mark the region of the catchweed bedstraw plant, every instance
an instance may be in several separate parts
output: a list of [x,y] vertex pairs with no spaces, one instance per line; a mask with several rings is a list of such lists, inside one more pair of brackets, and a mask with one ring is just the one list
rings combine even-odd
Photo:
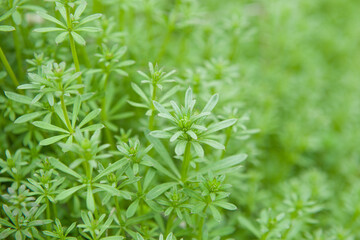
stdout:
[[120,239],[151,240],[219,240],[242,239],[276,240],[319,239],[360,239],[360,225],[358,139],[359,99],[358,64],[360,56],[352,39],[359,39],[357,1],[309,0],[238,1],[156,0],[2,0],[0,4],[0,219],[0,239],[61,239],[116,240]]

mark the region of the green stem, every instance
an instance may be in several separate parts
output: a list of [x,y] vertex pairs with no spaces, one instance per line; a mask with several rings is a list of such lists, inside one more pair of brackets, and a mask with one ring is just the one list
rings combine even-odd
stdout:
[[[101,117],[104,124],[106,125],[105,122],[107,119],[107,111],[108,109],[106,107],[106,96],[107,87],[108,83],[109,73],[106,73],[105,77],[104,86],[104,95],[102,99],[102,106]],[[111,132],[109,128],[105,126],[105,134],[107,139],[111,146],[111,149],[114,150],[116,149],[115,141],[114,140]]]
[[[140,215],[143,215],[144,213],[144,208],[143,199],[141,198],[139,199],[140,211]],[[142,194],[142,189],[141,182],[139,181],[137,181],[137,184],[138,192],[141,196]],[[138,172],[137,176],[140,177],[140,175]]]
[[0,48],[0,58],[3,64],[11,79],[14,85],[17,87],[19,86],[19,83],[9,63],[7,60],[7,59],[1,47]]
[[64,99],[64,96],[63,93],[60,97],[61,105],[63,113],[65,118],[66,124],[70,133],[73,133],[74,131],[71,125],[68,115]]
[[182,166],[181,173],[181,179],[184,183],[187,179],[187,177],[188,169],[190,164],[191,158],[191,141],[187,141],[184,154]]
[[57,216],[57,209],[56,204],[52,204],[53,208],[53,212],[55,217]]
[[[23,79],[24,77],[24,72],[22,62],[22,57],[21,46],[19,36],[19,32],[17,31],[13,31],[13,35],[15,48],[16,59],[18,68],[19,79]],[[11,17],[11,19],[12,24],[14,27],[15,23]],[[19,25],[18,27],[20,27]]]
[[51,218],[50,203],[48,198],[46,198],[46,206],[47,204],[46,211],[46,215],[47,219],[51,219]]
[[171,39],[172,33],[174,29],[174,26],[172,25],[171,24],[168,28],[168,30],[163,42],[162,45],[161,49],[157,57],[157,62],[160,62],[164,54]]
[[227,147],[230,140],[232,131],[232,127],[230,127],[226,129],[226,137],[225,142],[224,144],[225,148],[222,152],[220,159],[222,159],[225,155],[225,151]]
[[[66,5],[66,10],[67,24],[69,31],[69,36],[70,46],[74,63],[76,72],[80,72],[80,66],[77,53],[76,50],[75,42],[71,33],[72,31],[72,24],[70,16],[70,11],[69,6]],[[81,76],[80,75],[77,79],[77,83],[80,84],[82,84]]]
[[154,129],[154,122],[155,112],[155,108],[153,102],[154,101],[156,100],[156,92],[157,88],[155,83],[153,86],[151,101],[151,108],[152,112],[150,117],[149,120],[149,129],[152,130]]
[[166,227],[165,237],[171,232],[173,225],[174,219],[175,221],[176,216],[172,211],[169,217],[167,222]]
[[[198,240],[202,240],[203,236],[203,228],[205,220],[205,216],[203,218],[201,215],[201,219],[199,225],[197,226],[199,226],[198,230],[199,228],[198,236]],[[208,204],[207,204],[204,209],[202,213],[205,215],[207,210],[208,206]]]

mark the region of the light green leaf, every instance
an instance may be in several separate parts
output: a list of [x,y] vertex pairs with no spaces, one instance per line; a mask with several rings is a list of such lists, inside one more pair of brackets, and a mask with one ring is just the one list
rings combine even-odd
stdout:
[[164,183],[156,186],[147,193],[146,198],[150,200],[154,199],[170,188],[178,184],[179,183],[173,182],[167,182],[169,183]]
[[95,182],[101,179],[101,178],[106,176],[110,173],[116,171],[124,166],[128,163],[128,160],[125,158],[123,158],[112,164],[109,164],[109,166],[98,174],[93,180]]
[[35,32],[41,33],[52,32],[60,31],[64,31],[64,29],[55,27],[46,27],[42,28],[38,28],[33,30]]
[[149,100],[147,96],[146,95],[138,85],[132,82],[131,85],[131,86],[136,93],[147,103],[149,103]]
[[103,124],[94,124],[92,125],[91,125],[87,127],[81,129],[81,132],[88,131],[94,131],[99,130],[105,127],[104,126]]
[[192,103],[193,96],[192,95],[192,89],[189,87],[186,92],[185,97],[185,108],[188,113],[190,107]]
[[65,23],[64,25],[61,21],[60,21],[53,17],[43,12],[38,12],[37,14],[41,17],[45,19],[61,26],[65,29],[66,29]]
[[59,141],[68,136],[70,135],[66,134],[61,134],[63,135],[54,136],[49,138],[43,139],[45,140],[40,141],[40,145],[45,146],[55,143]]
[[74,14],[74,18],[77,19],[79,18],[86,8],[87,4],[87,2],[85,1],[81,1],[79,5],[76,9]]
[[221,150],[225,149],[225,146],[222,144],[214,140],[208,139],[204,139],[200,140],[200,142],[208,145],[216,149],[221,149]]
[[209,126],[207,131],[206,134],[210,134],[211,133],[216,132],[225,128],[229,127],[233,125],[237,122],[237,119],[230,119],[226,120],[213,124]]
[[175,147],[175,151],[176,155],[180,156],[180,155],[184,154],[187,142],[188,141],[182,140],[178,142]]
[[101,111],[101,109],[98,109],[94,110],[87,115],[80,123],[78,127],[80,128],[90,121],[94,119],[94,118],[98,116]]
[[234,204],[222,201],[217,201],[219,202],[213,202],[213,204],[222,208],[229,210],[236,210],[237,208]]
[[126,217],[128,218],[132,217],[135,213],[138,207],[139,203],[139,199],[136,199],[135,201],[131,203],[129,207],[127,209],[126,213]]
[[167,150],[164,146],[160,140],[150,135],[149,132],[147,132],[145,133],[146,137],[160,156],[163,163],[167,165],[173,172],[179,179],[180,177],[180,173],[173,160],[170,156]]
[[191,142],[197,155],[202,158],[203,156],[204,158],[204,151],[202,147],[198,142],[193,141]]
[[172,136],[171,133],[164,131],[160,130],[156,130],[151,132],[150,131],[150,135],[157,138],[170,138]]
[[63,32],[58,35],[55,39],[55,43],[58,44],[59,44],[64,41],[67,36],[68,36],[69,32],[65,31],[67,32]]
[[217,222],[220,222],[222,218],[220,213],[218,209],[214,206],[213,205],[209,205],[210,209],[212,213],[212,215]]
[[207,112],[211,112],[213,110],[217,103],[219,99],[219,94],[214,94],[207,103],[204,108],[203,107],[202,113]]
[[95,211],[95,202],[93,194],[91,185],[88,185],[87,194],[86,202],[87,206],[88,209],[93,212]]
[[61,132],[65,133],[69,133],[68,131],[64,129],[51,124],[43,121],[37,121],[33,122],[33,125],[40,128],[51,131]]
[[13,31],[16,29],[12,26],[4,25],[0,25],[0,32],[8,32]]
[[42,111],[40,112],[36,112],[25,114],[16,119],[14,123],[21,124],[19,123],[24,123],[34,119],[43,115],[47,112],[46,111]]
[[75,41],[79,44],[84,46],[86,45],[86,41],[85,40],[82,36],[77,33],[73,31],[69,34],[71,34]]
[[65,199],[81,189],[86,187],[86,185],[84,184],[77,186],[71,188],[64,191],[62,191],[57,195],[55,199],[56,201],[60,201]]
[[19,94],[12,92],[5,91],[5,95],[10,99],[16,102],[27,104],[31,104],[32,100],[30,97]]
[[54,158],[50,158],[48,159],[51,164],[52,165],[57,169],[74,177],[80,180],[82,179],[81,175],[80,175],[76,172],[65,165],[58,160]]
[[95,14],[88,16],[81,20],[78,26],[80,26],[91,21],[93,21],[103,16],[101,15],[103,14],[98,13],[96,14]]

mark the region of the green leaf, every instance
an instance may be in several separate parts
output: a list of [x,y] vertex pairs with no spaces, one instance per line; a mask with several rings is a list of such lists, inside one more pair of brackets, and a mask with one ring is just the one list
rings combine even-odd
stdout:
[[68,36],[69,32],[63,32],[59,34],[55,39],[55,43],[58,44],[59,44],[64,41],[67,36]]
[[61,132],[65,133],[69,133],[68,131],[64,129],[51,124],[43,121],[37,121],[33,122],[33,125],[40,128],[51,131]]
[[77,33],[73,31],[69,34],[71,34],[75,41],[79,44],[84,46],[86,45],[86,41],[85,40],[82,36]]
[[79,5],[76,9],[74,14],[74,18],[77,19],[79,18],[86,8],[87,4],[86,1],[81,1]]
[[166,168],[162,166],[159,162],[159,161],[154,160],[154,159],[147,155],[144,156],[144,161],[147,161],[151,163],[153,167],[159,171],[161,173],[162,173],[175,180],[177,180],[180,178],[178,177],[177,177]]
[[155,171],[151,168],[150,167],[146,174],[144,179],[143,186],[143,190],[146,191],[146,190],[152,181],[152,179],[153,179],[155,175]]
[[45,19],[61,26],[65,29],[67,28],[62,22],[51,16],[43,12],[38,12],[37,14],[41,17]]
[[208,139],[203,139],[198,142],[200,142],[208,145],[216,149],[220,149],[221,150],[225,149],[225,146],[222,144],[214,140]]
[[95,183],[92,185],[103,190],[109,193],[113,196],[115,195],[117,196],[121,196],[125,198],[126,199],[131,199],[131,195],[128,192],[119,190],[116,188],[109,185],[103,184]]
[[125,238],[121,236],[108,236],[110,237],[106,237],[99,239],[102,240],[122,240]]
[[91,185],[88,185],[87,194],[86,202],[87,206],[88,209],[93,212],[95,211],[95,202],[93,194]]
[[80,175],[73,170],[68,167],[62,163],[58,160],[54,158],[50,158],[48,159],[50,163],[50,164],[54,166],[57,169],[74,177],[80,180],[82,180],[82,179],[81,175]]
[[49,138],[43,139],[45,140],[40,141],[40,145],[45,146],[55,143],[69,136],[68,134],[61,134],[63,135],[54,136]]
[[95,182],[101,179],[101,178],[106,176],[110,173],[116,171],[124,166],[128,163],[128,160],[125,158],[123,158],[112,164],[109,164],[109,166],[98,174],[93,180]]
[[136,93],[147,103],[149,103],[149,100],[147,96],[146,95],[138,85],[132,82],[131,85],[131,86]]
[[202,158],[203,156],[204,158],[204,151],[201,145],[197,142],[191,141],[193,142],[191,142],[197,155]]
[[136,237],[137,239],[135,240],[144,240],[144,238],[140,235],[142,234],[136,233]]
[[199,173],[203,174],[208,172],[209,171],[220,171],[226,169],[228,169],[232,167],[237,166],[241,163],[247,158],[247,154],[238,154],[236,155],[230,156],[222,160],[214,162],[212,164],[202,168],[199,171]]
[[188,113],[190,107],[192,104],[192,100],[193,98],[192,93],[192,89],[189,87],[186,92],[185,97],[185,108]]
[[180,156],[180,155],[184,154],[187,142],[188,141],[182,140],[178,142],[175,147],[175,151],[176,155]]
[[62,191],[57,195],[55,199],[56,201],[60,201],[65,199],[81,189],[86,187],[86,185],[84,184],[77,186],[71,188],[64,191]]
[[213,110],[217,103],[219,99],[219,94],[214,94],[207,103],[204,108],[203,107],[202,113],[209,112],[211,112]]
[[128,218],[132,217],[135,213],[138,207],[139,203],[139,199],[136,199],[135,201],[131,203],[129,207],[127,209],[126,213],[126,217]]
[[13,26],[4,25],[0,25],[0,32],[8,32],[16,30]]
[[145,134],[146,137],[153,146],[156,151],[160,156],[163,161],[163,163],[169,166],[169,167],[178,178],[180,178],[180,173],[173,160],[170,156],[167,150],[164,146],[160,140],[150,135],[148,131]]
[[10,99],[16,102],[27,104],[31,104],[32,100],[30,97],[19,94],[12,92],[5,91],[5,95]]
[[18,124],[27,122],[43,115],[48,112],[46,111],[42,111],[40,112],[36,112],[25,114],[16,119],[14,123]]
[[0,234],[0,239],[6,239],[9,235],[14,233],[16,230],[14,229],[7,228],[3,230]]
[[103,14],[98,13],[96,14],[95,14],[88,16],[81,20],[78,26],[80,26],[91,21],[93,21],[103,16],[101,15]]
[[214,206],[213,205],[209,205],[212,215],[217,222],[220,222],[222,218],[220,213],[218,209]]
[[51,32],[60,31],[64,31],[64,29],[63,28],[53,27],[45,27],[43,28],[39,28],[32,30],[35,32],[42,33]]
[[154,199],[170,188],[178,184],[179,183],[173,182],[167,182],[169,183],[165,183],[158,185],[152,189],[147,193],[146,198],[150,200]]
[[238,220],[240,224],[240,225],[245,226],[243,227],[247,229],[251,232],[257,237],[260,238],[260,234],[261,235],[258,229],[246,218],[242,216],[238,216]]
[[233,125],[237,122],[237,119],[230,119],[226,120],[213,124],[209,126],[207,131],[206,134],[210,134],[211,133],[216,132],[225,128],[229,127]]
[[94,124],[92,125],[91,125],[87,127],[81,129],[81,132],[88,131],[96,131],[101,129],[105,127],[104,126],[103,124]]
[[213,202],[213,204],[222,208],[229,210],[236,210],[237,208],[234,204],[222,201],[217,201],[219,202]]
[[78,126],[80,128],[87,123],[92,120],[96,117],[98,116],[101,111],[101,109],[98,109],[94,110],[87,115],[80,123]]
[[150,131],[150,135],[156,138],[170,138],[172,136],[171,133],[164,131],[160,130],[156,130],[151,132]]

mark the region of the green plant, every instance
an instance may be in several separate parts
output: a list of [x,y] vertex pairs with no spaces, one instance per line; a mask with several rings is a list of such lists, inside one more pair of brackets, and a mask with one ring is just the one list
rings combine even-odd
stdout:
[[71,240],[75,239],[106,240],[130,239],[141,240],[228,240],[232,239],[287,240],[307,239],[348,240],[360,239],[359,139],[359,66],[360,54],[357,47],[360,2],[329,0],[272,0],[227,1],[209,0],[1,0],[0,5],[0,211],[0,239]]

